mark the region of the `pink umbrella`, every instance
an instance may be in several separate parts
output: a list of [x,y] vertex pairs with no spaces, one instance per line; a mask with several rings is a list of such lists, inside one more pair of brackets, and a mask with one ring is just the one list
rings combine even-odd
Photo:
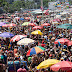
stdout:
[[36,26],[31,29],[33,30],[42,29],[44,27],[38,26]]
[[50,24],[49,23],[45,23],[41,25],[44,27],[45,26],[50,26]]
[[61,22],[61,19],[57,19],[59,18],[55,19],[52,21],[54,22],[56,21]]
[[29,23],[29,26],[37,26],[33,23]]
[[6,24],[1,27],[10,27],[15,26],[17,25],[12,23],[10,24]]
[[12,38],[11,38],[10,42],[13,41],[11,42],[19,41],[21,38],[26,37],[28,36],[25,35],[16,35]]
[[62,45],[63,44],[66,42],[69,42],[69,40],[64,38],[61,38],[57,40],[53,43],[56,44],[58,44],[59,41]]
[[72,66],[72,62],[66,61],[62,61],[58,63],[51,66],[50,69],[50,70],[57,71],[60,69],[63,71],[67,71],[71,70]]
[[0,26],[2,26],[6,24],[7,23],[1,22],[0,21]]
[[72,41],[69,41],[68,44],[68,46],[71,46],[72,45]]

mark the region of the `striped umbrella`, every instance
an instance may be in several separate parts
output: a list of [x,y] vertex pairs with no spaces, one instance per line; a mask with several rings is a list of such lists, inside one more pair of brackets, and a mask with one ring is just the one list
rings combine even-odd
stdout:
[[15,36],[11,38],[10,42],[13,41],[11,42],[19,41],[21,38],[26,37],[28,36],[25,35],[15,35]]
[[32,48],[27,52],[27,56],[29,56],[40,53],[44,51],[45,49],[46,48],[39,46],[35,46],[37,47]]

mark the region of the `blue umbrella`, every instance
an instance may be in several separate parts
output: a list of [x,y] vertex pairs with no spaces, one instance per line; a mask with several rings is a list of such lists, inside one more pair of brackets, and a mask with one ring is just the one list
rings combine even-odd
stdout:
[[20,20],[26,20],[24,18],[20,18]]
[[5,33],[1,33],[0,36],[0,37],[4,37],[8,38],[9,37],[13,37],[14,35],[8,32],[3,32]]

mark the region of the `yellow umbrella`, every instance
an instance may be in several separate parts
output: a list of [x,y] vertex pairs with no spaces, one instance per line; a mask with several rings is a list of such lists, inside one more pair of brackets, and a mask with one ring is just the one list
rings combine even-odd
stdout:
[[31,22],[25,22],[21,25],[24,26],[29,26],[27,25]]
[[37,34],[42,35],[43,33],[39,30],[37,30],[30,33],[36,35]]
[[61,61],[54,59],[48,59],[40,63],[37,67],[37,69],[40,69],[49,67]]

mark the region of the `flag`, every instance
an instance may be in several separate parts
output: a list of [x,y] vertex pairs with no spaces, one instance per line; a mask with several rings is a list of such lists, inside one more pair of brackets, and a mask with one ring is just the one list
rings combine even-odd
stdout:
[[42,12],[44,10],[42,6],[41,7]]
[[49,11],[48,13],[49,9],[47,9],[44,14],[49,15]]

